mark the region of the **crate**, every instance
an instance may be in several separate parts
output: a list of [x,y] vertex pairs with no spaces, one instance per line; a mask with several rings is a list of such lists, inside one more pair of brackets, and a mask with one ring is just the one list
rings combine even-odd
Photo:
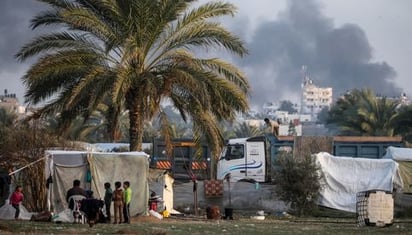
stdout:
[[205,197],[223,197],[224,186],[223,185],[223,180],[205,180],[204,183],[204,187]]
[[367,190],[369,191],[358,192],[357,195],[356,209],[357,213],[357,219],[358,225],[362,226],[366,225],[373,226],[377,226],[381,227],[391,225],[393,224],[394,210],[394,202],[392,193],[388,191],[376,190]]

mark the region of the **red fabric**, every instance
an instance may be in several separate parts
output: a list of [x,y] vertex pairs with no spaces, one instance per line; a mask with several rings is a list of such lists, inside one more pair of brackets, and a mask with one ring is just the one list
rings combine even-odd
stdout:
[[150,205],[150,210],[158,211],[157,210],[157,202],[154,201],[150,202],[150,203],[149,207]]
[[24,197],[22,193],[20,192],[15,191],[15,193],[14,191],[10,197],[10,204],[14,205],[18,205],[19,203],[23,201]]

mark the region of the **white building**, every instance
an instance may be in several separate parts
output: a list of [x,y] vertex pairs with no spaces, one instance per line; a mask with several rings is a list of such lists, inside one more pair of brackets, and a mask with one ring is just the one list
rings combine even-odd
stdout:
[[8,93],[6,88],[3,95],[0,95],[0,107],[9,111],[20,115],[25,113],[26,110],[25,107],[20,105],[17,98],[16,99],[16,94],[12,93]]
[[280,108],[280,104],[277,102],[267,102],[263,104],[263,111],[265,115],[273,119],[274,118],[276,117],[275,112]]
[[325,107],[329,108],[332,104],[332,96],[333,92],[331,87],[323,88],[316,86],[311,79],[307,76],[305,76],[302,86],[302,93],[301,110],[301,114],[307,114],[311,115],[313,119],[317,119],[317,114]]

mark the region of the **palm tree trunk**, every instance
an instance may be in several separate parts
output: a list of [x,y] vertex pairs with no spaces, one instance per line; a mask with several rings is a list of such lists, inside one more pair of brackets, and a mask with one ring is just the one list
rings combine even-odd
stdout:
[[129,112],[130,126],[129,130],[130,140],[130,151],[142,151],[142,145],[144,126],[144,119],[143,112],[140,111],[140,105],[134,105],[129,108]]

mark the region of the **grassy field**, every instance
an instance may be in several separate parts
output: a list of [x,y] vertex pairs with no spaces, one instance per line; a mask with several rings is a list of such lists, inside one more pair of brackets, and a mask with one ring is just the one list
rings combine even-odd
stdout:
[[58,224],[47,222],[15,221],[0,221],[0,234],[13,234],[17,233],[24,234],[132,234],[147,235],[214,234],[237,235],[252,234],[256,235],[273,234],[360,234],[412,234],[412,220],[395,220],[394,224],[386,227],[364,226],[360,227],[356,224],[355,219],[337,219],[319,218],[297,219],[284,219],[268,218],[262,221],[248,219],[222,220],[210,220],[191,218],[169,218],[161,220],[146,216],[133,219],[131,224],[121,224],[117,225],[107,224],[98,224],[90,228],[87,224],[67,224],[69,223]]

